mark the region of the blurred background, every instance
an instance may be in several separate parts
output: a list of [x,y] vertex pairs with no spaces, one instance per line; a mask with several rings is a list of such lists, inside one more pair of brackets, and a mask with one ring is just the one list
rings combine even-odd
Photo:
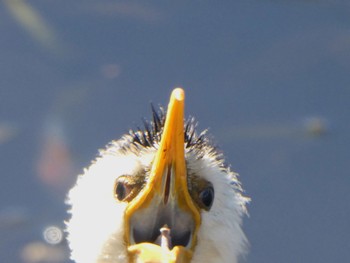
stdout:
[[200,130],[208,128],[234,170],[238,172],[247,196],[253,199],[248,208],[250,216],[244,219],[244,229],[250,241],[250,252],[243,261],[248,263],[269,262],[350,262],[350,158],[350,4],[348,0],[246,0],[224,1],[165,1],[59,0],[2,0],[0,4],[0,207],[0,262],[39,263],[55,263],[70,262],[64,231],[64,221],[69,217],[66,212],[65,196],[77,176],[109,141],[120,138],[129,129],[142,125],[142,117],[151,118],[150,103],[166,106],[172,89],[179,85],[186,89],[186,116],[196,116]]

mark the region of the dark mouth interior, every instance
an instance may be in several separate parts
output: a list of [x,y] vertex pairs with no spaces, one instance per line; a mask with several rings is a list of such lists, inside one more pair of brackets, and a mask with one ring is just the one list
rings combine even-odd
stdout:
[[[133,230],[133,234],[134,240],[136,244],[140,243],[147,242],[155,244],[160,245],[159,240],[160,234],[161,236],[160,229],[161,228],[155,228],[151,231],[137,230],[139,229],[134,228]],[[176,246],[181,246],[186,247],[189,243],[191,235],[191,231],[187,230],[189,231],[180,232],[172,231],[170,235],[171,237],[171,243],[169,249],[171,249]]]

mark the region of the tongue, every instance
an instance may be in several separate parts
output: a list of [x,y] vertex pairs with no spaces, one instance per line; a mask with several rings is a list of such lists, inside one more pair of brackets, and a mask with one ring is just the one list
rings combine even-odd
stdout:
[[159,245],[162,249],[169,250],[172,248],[171,237],[171,231],[169,227],[165,224],[161,229],[160,227],[160,234],[157,238],[155,242],[155,244]]

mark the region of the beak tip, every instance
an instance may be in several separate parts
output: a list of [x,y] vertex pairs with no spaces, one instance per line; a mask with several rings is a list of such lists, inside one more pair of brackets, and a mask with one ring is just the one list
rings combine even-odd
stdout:
[[172,93],[171,97],[178,101],[184,101],[185,95],[185,93],[183,89],[179,87],[175,88],[172,92]]

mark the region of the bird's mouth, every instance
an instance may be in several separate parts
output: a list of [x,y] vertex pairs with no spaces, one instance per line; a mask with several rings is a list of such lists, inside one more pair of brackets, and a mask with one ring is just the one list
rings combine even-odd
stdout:
[[128,247],[130,262],[189,262],[196,243],[196,237],[200,221],[200,215],[198,207],[194,204],[187,188],[187,179],[186,164],[184,154],[184,94],[183,90],[178,88],[173,91],[168,108],[167,115],[161,141],[153,162],[148,181],[142,191],[129,203],[124,215],[125,229],[125,240],[129,247]]
[[[133,228],[133,232],[132,236],[134,239],[134,243],[137,244],[147,242],[145,243],[150,243],[158,245],[163,247],[167,245],[167,248],[171,250],[172,248],[176,246],[180,246],[187,247],[190,241],[191,235],[191,231],[189,230],[182,233],[169,234],[172,233],[172,228],[170,228],[166,225],[168,224],[164,224],[163,227],[159,228],[154,228],[152,232],[150,237],[147,232],[137,230],[136,228]],[[169,235],[165,236],[164,235],[162,229],[167,229]],[[164,239],[165,237],[166,241]]]
[[190,248],[192,235],[194,231],[194,222],[190,215],[182,211],[174,205],[154,204],[149,208],[135,212],[131,219],[130,238],[130,244],[149,243],[161,246],[170,250],[177,246],[181,246]]

